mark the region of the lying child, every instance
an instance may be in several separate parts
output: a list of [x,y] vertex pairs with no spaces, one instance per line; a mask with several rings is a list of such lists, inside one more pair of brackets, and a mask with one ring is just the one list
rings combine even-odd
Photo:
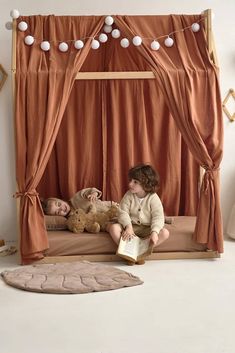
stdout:
[[51,197],[42,201],[42,205],[45,215],[54,215],[67,216],[71,210],[71,208],[75,209],[80,208],[87,212],[88,212],[92,204],[96,206],[96,210],[100,212],[104,212],[108,210],[112,205],[117,203],[110,201],[104,201],[100,200],[102,193],[101,191],[95,188],[86,188],[77,192],[68,202],[58,198],[53,198]]

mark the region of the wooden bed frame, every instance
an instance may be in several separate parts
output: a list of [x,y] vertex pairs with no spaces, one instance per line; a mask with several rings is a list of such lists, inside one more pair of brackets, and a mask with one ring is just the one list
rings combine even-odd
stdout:
[[[151,71],[130,71],[124,72],[79,72],[76,77],[77,80],[81,80],[124,79],[154,79],[156,75]],[[208,251],[179,252],[166,252],[154,253],[149,256],[147,260],[191,259],[208,259],[219,258],[220,254],[216,251],[206,250]],[[47,256],[40,260],[34,263],[43,263],[68,262],[79,261],[83,260],[101,262],[121,261],[122,259],[116,255],[112,254],[98,254],[94,255],[56,256]],[[205,19],[205,24],[208,47],[209,54],[212,61],[218,66],[218,63],[212,29],[212,12],[211,8],[204,11]],[[13,111],[15,115],[15,85],[16,63],[16,48],[17,26],[16,19],[13,19],[12,38],[12,79],[13,101]],[[19,202],[17,199],[17,216],[19,216]],[[20,236],[18,236],[19,241],[20,243]],[[201,173],[201,179],[203,174]]]
[[[42,263],[46,264],[62,262],[70,262],[86,260],[86,261],[103,262],[115,262],[124,261],[119,256],[110,254],[99,254],[95,255],[87,255],[53,256],[47,256],[40,260],[35,263]],[[220,258],[220,254],[216,251],[196,251],[194,252],[168,252],[154,253],[149,256],[146,260],[166,260],[187,259],[209,259]]]

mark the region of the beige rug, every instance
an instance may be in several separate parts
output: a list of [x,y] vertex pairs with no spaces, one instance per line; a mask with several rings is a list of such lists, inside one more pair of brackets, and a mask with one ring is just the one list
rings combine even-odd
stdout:
[[47,264],[23,266],[15,270],[1,272],[1,275],[5,282],[11,286],[28,291],[48,293],[57,293],[61,294],[78,293],[85,293],[110,290],[137,285],[144,283],[139,278],[129,273],[111,266],[98,263],[93,263],[86,261],[81,261],[81,262]]

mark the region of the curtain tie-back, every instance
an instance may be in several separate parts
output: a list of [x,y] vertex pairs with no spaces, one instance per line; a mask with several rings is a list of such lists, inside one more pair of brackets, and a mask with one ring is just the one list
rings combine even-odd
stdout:
[[32,197],[37,197],[39,194],[34,190],[30,190],[32,191],[20,192],[20,191],[15,193],[13,196],[15,198],[24,197],[28,197],[33,205],[33,201]]
[[205,168],[204,183],[204,191],[206,195],[208,190],[209,185],[209,181],[212,180],[214,180],[214,176],[213,178],[214,173],[219,171],[221,169],[219,168],[213,168],[211,169],[207,167],[203,167]]

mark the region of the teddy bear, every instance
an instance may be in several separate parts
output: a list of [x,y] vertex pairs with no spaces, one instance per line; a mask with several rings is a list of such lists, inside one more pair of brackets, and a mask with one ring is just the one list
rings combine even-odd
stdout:
[[79,208],[71,211],[67,221],[67,225],[68,229],[75,233],[80,233],[86,231],[90,233],[97,233],[101,231],[105,231],[108,222],[117,218],[118,214],[118,209],[119,209],[117,205],[112,205],[108,211],[102,212],[97,212],[95,207],[96,206],[92,205],[86,214],[82,209]]

